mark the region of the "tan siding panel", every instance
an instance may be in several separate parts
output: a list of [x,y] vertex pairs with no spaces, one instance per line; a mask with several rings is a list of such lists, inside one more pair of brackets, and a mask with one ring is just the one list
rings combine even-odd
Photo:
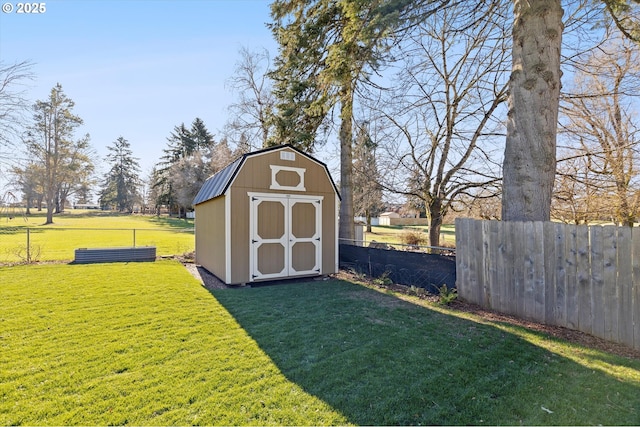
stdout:
[[[236,284],[245,283],[249,282],[249,199],[246,189],[239,187],[233,186],[229,192],[231,199],[231,216],[230,220],[231,234],[231,259],[232,263],[231,272],[231,283]],[[244,166],[243,170],[248,169]]]
[[285,222],[284,218],[285,214],[285,206],[278,201],[263,201],[258,205],[257,233],[260,238],[265,239],[280,239],[285,233]]
[[196,206],[196,263],[201,265],[219,278],[224,279],[226,271],[225,268],[225,230],[224,197],[220,197]]
[[[322,195],[335,194],[332,184],[323,166],[291,150],[285,149],[295,154],[295,161],[284,160],[280,159],[280,152],[285,150],[278,150],[247,158],[244,164],[232,184],[235,188],[243,188],[247,191],[264,192],[270,192],[282,194],[299,194]],[[304,180],[306,191],[302,192],[287,190],[271,190],[271,165],[306,169]],[[297,173],[281,171],[277,174],[284,177],[280,184],[296,186],[298,180]]]
[[336,273],[335,269],[336,245],[336,230],[337,224],[335,224],[336,218],[336,208],[337,210],[335,193],[332,190],[330,193],[320,194],[325,196],[323,200],[322,225],[322,274],[329,274]]
[[[249,262],[249,199],[248,192],[318,196],[323,196],[322,209],[322,274],[335,273],[336,257],[336,200],[334,188],[324,166],[289,148],[275,150],[253,156],[248,156],[238,172],[225,196],[200,204],[196,208],[197,233],[196,246],[196,261],[220,278],[225,279],[225,274],[229,273],[229,284],[247,283],[250,281]],[[293,168],[305,169],[304,180],[305,191],[271,189],[272,179],[271,165]],[[284,169],[278,172],[278,184],[293,187],[297,186],[300,178],[296,172]],[[225,253],[224,239],[226,227],[230,227],[230,253]],[[224,219],[224,197],[230,197],[230,218]],[[295,160],[282,160],[280,155],[283,150],[294,154]],[[303,225],[295,224],[295,232],[305,234],[311,231]],[[230,257],[230,273],[225,268],[225,256]]]

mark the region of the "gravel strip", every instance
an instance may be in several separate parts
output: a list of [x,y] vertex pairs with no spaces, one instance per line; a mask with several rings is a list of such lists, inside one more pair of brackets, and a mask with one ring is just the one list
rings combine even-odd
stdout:
[[231,288],[208,271],[202,267],[193,263],[183,262],[183,264],[188,271],[198,280],[200,281],[205,288],[210,289],[226,289]]

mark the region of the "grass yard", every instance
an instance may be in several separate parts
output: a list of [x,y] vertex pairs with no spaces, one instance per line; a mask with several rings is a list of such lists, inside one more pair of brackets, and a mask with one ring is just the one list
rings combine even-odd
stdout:
[[31,258],[40,261],[51,261],[72,260],[74,256],[74,249],[85,247],[101,247],[134,246],[134,240],[136,246],[156,246],[158,255],[179,255],[194,250],[195,244],[193,230],[193,220],[188,220],[148,215],[119,214],[110,212],[79,210],[70,210],[60,215],[54,216],[54,224],[45,226],[45,213],[38,213],[28,217],[15,217],[9,221],[6,217],[0,218],[0,263],[14,263],[24,261],[26,256],[27,238],[27,227],[29,231],[29,244],[31,248]]
[[[386,243],[392,245],[398,245],[402,243],[402,234],[408,231],[417,231],[423,233],[426,240],[425,246],[428,246],[428,226],[372,226],[372,232],[364,232],[364,240],[368,243],[374,240],[377,242]],[[455,247],[455,224],[444,224],[441,229],[440,244],[446,247]]]
[[263,287],[206,291],[178,262],[162,261],[153,263],[21,266],[0,268],[0,301],[0,424],[62,425],[95,424],[337,425],[437,424],[640,425],[640,360],[628,359],[574,345],[508,324],[492,323],[405,296],[390,295],[342,280],[315,281]]
[[250,425],[345,424],[349,420],[324,402],[285,377],[270,358],[225,309],[178,262],[163,261],[153,263],[21,266],[0,268],[0,367],[0,425],[198,425]]

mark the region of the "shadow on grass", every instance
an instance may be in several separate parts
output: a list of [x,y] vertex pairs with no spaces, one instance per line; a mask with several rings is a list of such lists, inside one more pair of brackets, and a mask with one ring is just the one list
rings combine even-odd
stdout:
[[637,380],[623,381],[566,359],[530,343],[516,335],[491,326],[439,313],[348,282],[331,280],[242,289],[210,290],[217,299],[271,358],[285,376],[345,415],[351,423],[363,425],[472,424],[534,424],[545,425],[608,424],[631,425],[640,423],[640,388]]
[[193,228],[194,224],[194,219],[184,219],[172,217],[161,217],[155,216],[150,218],[150,222],[167,228],[173,228],[182,230],[184,229]]
[[22,234],[26,234],[26,227],[8,226],[4,226],[0,223],[0,235],[7,235]]

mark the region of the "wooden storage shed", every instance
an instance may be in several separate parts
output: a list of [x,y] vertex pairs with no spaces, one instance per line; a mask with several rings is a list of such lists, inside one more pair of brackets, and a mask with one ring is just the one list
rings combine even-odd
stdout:
[[339,194],[326,165],[290,145],[282,145],[246,154],[211,177],[205,182],[194,200],[195,210],[195,230],[196,262],[228,284],[242,284],[259,281],[304,276],[324,275],[338,272],[338,220]]

